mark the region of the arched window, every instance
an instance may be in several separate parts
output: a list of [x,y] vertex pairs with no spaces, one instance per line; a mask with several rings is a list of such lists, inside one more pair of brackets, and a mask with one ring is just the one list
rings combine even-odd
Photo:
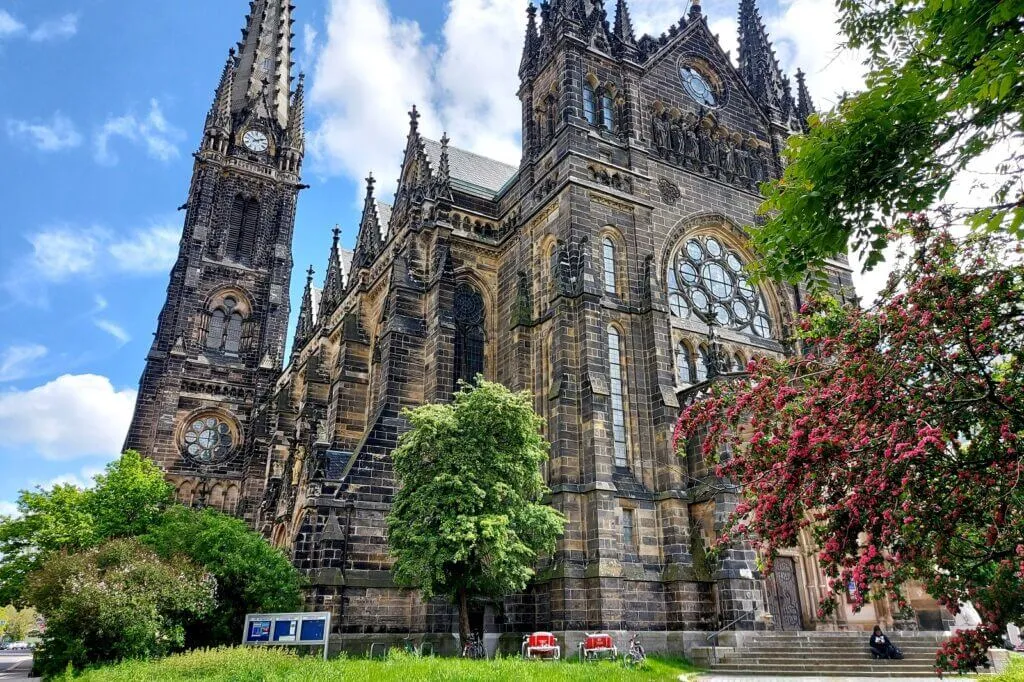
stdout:
[[458,381],[471,382],[477,374],[484,373],[484,304],[482,296],[477,290],[467,283],[460,283],[456,288],[454,299],[454,316],[456,325],[454,349],[454,366],[456,387]]
[[226,353],[233,354],[246,350],[249,340],[246,335],[251,332],[245,321],[247,315],[248,305],[241,301],[231,292],[215,297],[207,310],[208,320],[206,324],[205,337],[202,341],[206,349],[213,350],[222,350]]
[[549,95],[546,99],[546,109],[545,113],[546,129],[546,141],[550,142],[554,137],[556,125],[556,101],[554,95]]
[[689,239],[676,251],[668,266],[667,278],[669,305],[672,315],[682,318],[696,315],[702,319],[712,318],[718,325],[763,338],[771,338],[772,328],[768,315],[768,307],[764,296],[746,275],[743,261],[737,253],[724,246],[718,239],[708,236],[697,236]]
[[607,330],[612,426],[613,436],[614,464],[618,467],[624,467],[628,466],[627,455],[627,445],[625,425],[625,412],[623,382],[622,349],[620,335],[615,327],[609,326]]
[[610,93],[606,91],[601,94],[602,125],[607,131],[615,131],[614,110],[614,106],[612,97]]
[[258,229],[259,215],[259,203],[254,199],[247,199],[239,194],[234,200],[229,221],[226,255],[233,260],[240,262],[247,262],[253,254]]
[[678,384],[681,386],[688,386],[694,383],[694,378],[693,355],[689,347],[684,341],[680,341],[677,346],[676,357],[676,367]]
[[224,338],[224,350],[229,353],[238,353],[241,346],[243,321],[241,314],[237,312],[233,312],[228,319],[227,325]]
[[209,327],[207,331],[206,346],[208,349],[219,350],[223,342],[225,326],[225,314],[223,310],[219,309],[212,312],[210,319]]
[[604,289],[606,293],[615,294],[617,290],[616,285],[616,268],[615,245],[610,237],[605,237],[602,242],[604,279]]
[[583,89],[583,108],[584,116],[588,123],[592,125],[596,124],[597,117],[595,95],[594,87],[588,82],[584,80]]
[[694,376],[697,383],[705,382],[708,378],[709,372],[709,364],[708,349],[703,345],[699,347],[695,360],[695,369]]
[[731,364],[730,371],[735,372],[740,372],[745,371],[746,363],[740,353],[735,353],[731,359]]

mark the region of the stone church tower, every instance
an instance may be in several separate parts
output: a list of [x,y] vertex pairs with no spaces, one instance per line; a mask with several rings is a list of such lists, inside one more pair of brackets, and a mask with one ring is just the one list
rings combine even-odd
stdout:
[[[406,427],[402,409],[451,399],[459,381],[481,374],[532,396],[553,450],[543,473],[551,490],[550,502],[569,518],[566,533],[527,591],[496,603],[477,603],[470,621],[493,638],[505,636],[515,651],[522,631],[553,630],[571,639],[583,631],[644,631],[647,646],[678,651],[720,625],[756,626],[745,614],[770,613],[782,629],[843,627],[847,616],[822,624],[814,608],[826,584],[812,557],[796,548],[778,561],[776,578],[764,580],[751,548],[739,544],[712,562],[705,550],[737,503],[736,491],[715,478],[696,453],[680,458],[670,443],[680,409],[714,381],[741,378],[748,359],[792,353],[790,324],[804,292],[782,283],[753,284],[744,270],[754,257],[746,229],[757,222],[761,183],[781,173],[780,152],[789,135],[805,131],[813,106],[800,71],[794,88],[777,63],[754,0],[740,0],[738,67],[721,49],[697,0],[659,37],[635,36],[626,0],[617,0],[612,20],[596,0],[549,0],[528,8],[518,94],[522,104],[522,159],[514,167],[423,136],[413,107],[395,198],[382,202],[370,175],[353,251],[343,250],[335,228],[319,286],[309,270],[290,356],[284,359],[293,222],[303,148],[303,85],[290,92],[290,0],[255,0],[238,52],[229,57],[197,157],[182,241],[127,443],[162,464],[185,504],[212,505],[244,517],[290,556],[309,579],[308,607],[334,611],[336,642],[364,652],[369,639],[427,632],[446,642],[457,625],[451,605],[394,585],[385,529],[395,484],[389,456]],[[852,297],[849,268],[840,256],[830,272],[836,291]]]
[[172,270],[167,295],[141,381],[136,409],[125,445],[151,457],[164,468],[184,499],[253,518],[243,500],[262,494],[263,470],[253,459],[253,416],[257,400],[268,393],[281,370],[289,316],[289,287],[292,265],[291,248],[300,168],[304,152],[302,77],[293,92],[291,86],[292,7],[289,0],[254,0],[237,50],[231,50],[206,121],[202,143],[195,160],[178,258]]

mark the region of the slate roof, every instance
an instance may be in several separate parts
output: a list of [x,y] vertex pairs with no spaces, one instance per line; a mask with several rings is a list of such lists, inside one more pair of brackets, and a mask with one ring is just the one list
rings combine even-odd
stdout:
[[[517,173],[517,167],[455,147],[449,146],[449,165],[453,188],[489,199],[494,199],[500,191]],[[441,153],[441,146],[439,142],[422,137],[425,150],[433,170],[437,170]]]
[[338,250],[339,262],[346,279],[351,270],[351,265],[353,257],[353,251],[342,248],[339,246]]

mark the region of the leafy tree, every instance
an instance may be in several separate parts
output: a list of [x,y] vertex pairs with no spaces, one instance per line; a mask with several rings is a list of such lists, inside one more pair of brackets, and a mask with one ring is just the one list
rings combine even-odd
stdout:
[[16,641],[25,639],[28,634],[36,629],[37,617],[37,612],[33,608],[18,609],[11,604],[0,609],[0,618],[4,623],[0,628],[0,633],[8,640]]
[[801,319],[800,327],[808,352],[785,360],[751,363],[749,381],[713,384],[708,398],[688,407],[681,416],[675,437],[677,450],[703,432],[703,455],[731,452],[731,458],[719,463],[718,473],[743,487],[744,499],[737,508],[731,534],[746,536],[761,545],[769,570],[779,548],[796,545],[801,529],[810,528],[817,543],[818,557],[833,590],[819,606],[822,617],[836,608],[838,594],[851,582],[856,586],[855,606],[886,592],[903,607],[902,584],[916,580],[952,612],[963,602],[973,602],[984,622],[978,630],[961,632],[939,653],[938,666],[967,671],[984,660],[986,646],[996,644],[1008,621],[1024,622],[1024,275],[1020,246],[1004,234],[973,235],[958,241],[920,216],[911,223],[914,250],[903,258],[876,308],[867,310],[820,304]]
[[541,420],[532,410],[528,393],[513,393],[501,385],[479,379],[456,394],[452,405],[429,404],[404,413],[412,428],[401,437],[393,456],[395,474],[400,485],[388,521],[388,539],[395,562],[393,572],[397,583],[419,588],[428,599],[435,595],[449,595],[457,604],[460,612],[459,629],[464,642],[469,635],[468,598],[476,596],[496,598],[524,589],[534,573],[532,566],[540,553],[552,553],[566,521],[561,513],[540,502],[546,491],[539,468],[546,459],[549,447],[540,434]]
[[41,646],[35,655],[36,670],[44,676],[59,674],[69,666],[79,669],[91,664],[164,655],[182,649],[185,642],[184,623],[214,607],[213,578],[184,558],[163,560],[133,539],[118,539],[75,554],[61,552],[50,556],[42,567],[29,576],[26,595],[46,618],[47,626]]
[[846,251],[848,243],[865,257],[868,268],[878,262],[893,233],[907,227],[906,214],[928,210],[945,201],[952,180],[977,158],[1000,159],[997,170],[1002,176],[992,196],[978,197],[975,206],[953,206],[953,215],[974,225],[1024,238],[1024,62],[1024,0],[836,0],[849,47],[866,50],[870,69],[864,91],[844,98],[831,112],[812,117],[809,135],[793,137],[786,153],[788,164],[781,179],[765,186],[767,201],[763,208],[772,219],[754,234],[755,244],[765,257],[762,268],[771,276],[797,282],[808,269],[820,273],[826,259]]
[[84,490],[74,485],[58,484],[47,490],[21,491],[17,503],[20,516],[0,519],[0,603],[24,604],[22,595],[26,575],[39,567],[49,553],[61,550],[73,551],[91,547],[110,537],[129,537],[143,532],[158,520],[160,513],[172,500],[173,489],[165,480],[158,466],[133,451],[128,451],[117,460],[107,465],[105,472],[94,478],[94,487]]
[[293,611],[302,607],[301,578],[286,556],[240,520],[210,509],[199,511],[176,506],[166,512],[159,524],[140,540],[166,559],[178,555],[186,556],[206,570],[216,581],[216,607],[197,618],[186,623],[186,640],[189,646],[209,646],[236,642],[241,631],[246,613]]

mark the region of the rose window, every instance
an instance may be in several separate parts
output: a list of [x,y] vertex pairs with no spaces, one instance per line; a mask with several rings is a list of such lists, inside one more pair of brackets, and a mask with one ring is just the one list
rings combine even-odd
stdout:
[[764,297],[746,276],[741,258],[713,237],[695,237],[686,241],[673,257],[667,268],[668,300],[671,313],[675,317],[688,318],[695,314],[702,320],[713,320],[716,325],[766,338],[771,336],[771,326]]
[[224,460],[232,451],[234,444],[233,428],[227,422],[215,415],[205,415],[192,420],[185,430],[182,438],[184,450],[192,460],[202,463],[212,463]]

